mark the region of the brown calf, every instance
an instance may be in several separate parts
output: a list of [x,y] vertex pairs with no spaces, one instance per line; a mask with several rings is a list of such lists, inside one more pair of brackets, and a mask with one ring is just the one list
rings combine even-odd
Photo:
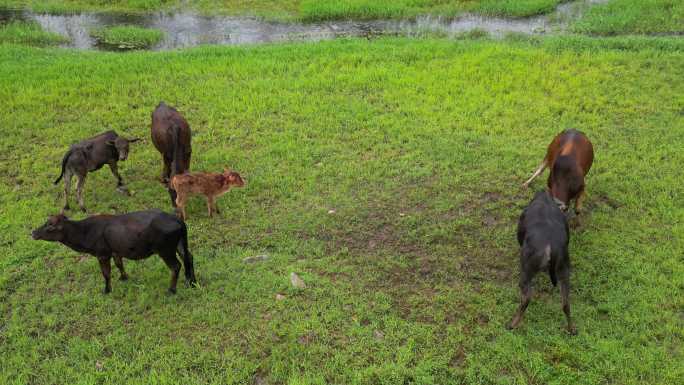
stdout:
[[579,214],[582,208],[582,202],[585,196],[585,185],[584,178],[592,166],[594,154],[592,144],[582,132],[574,129],[570,129],[562,132],[555,137],[548,147],[546,155],[542,163],[529,180],[524,183],[522,187],[527,187],[535,178],[543,172],[546,167],[550,167],[551,171],[547,182],[548,188],[556,202],[563,211],[567,211],[570,200],[575,199],[575,211]]
[[244,186],[244,181],[238,173],[226,169],[223,173],[208,173],[202,172],[181,174],[173,176],[169,185],[177,194],[176,198],[177,212],[180,218],[184,220],[187,218],[185,210],[185,206],[188,198],[192,195],[201,194],[207,196],[207,202],[208,214],[211,218],[213,211],[220,213],[215,201],[216,197],[220,196],[227,192],[231,187],[240,187]]

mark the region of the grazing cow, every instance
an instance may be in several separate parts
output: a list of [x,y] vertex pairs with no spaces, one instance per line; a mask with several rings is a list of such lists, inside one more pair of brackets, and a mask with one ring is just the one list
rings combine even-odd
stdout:
[[111,257],[121,273],[120,278],[123,282],[128,277],[124,270],[122,258],[137,260],[144,259],[155,253],[159,254],[172,272],[171,283],[168,291],[172,294],[176,292],[177,277],[182,266],[176,257],[176,252],[182,257],[185,270],[186,283],[193,285],[196,281],[193,265],[193,258],[188,249],[187,230],[185,223],[174,216],[155,209],[119,215],[100,215],[92,216],[80,221],[73,221],[62,215],[51,216],[45,224],[32,232],[33,239],[59,242],[76,251],[94,255],[98,259],[105,282],[104,294],[111,292]]
[[238,173],[225,169],[223,174],[217,173],[204,173],[204,172],[180,174],[173,177],[170,184],[171,188],[176,191],[177,195],[176,201],[177,207],[177,212],[180,218],[184,220],[187,218],[185,210],[185,205],[188,198],[191,195],[201,194],[207,196],[207,204],[208,214],[211,218],[214,209],[218,215],[220,212],[216,203],[216,197],[220,196],[227,192],[231,187],[240,187],[244,186],[244,181]]
[[576,334],[576,330],[570,315],[569,292],[570,262],[568,249],[569,231],[566,217],[559,208],[550,193],[546,191],[539,191],[518,219],[517,238],[521,247],[520,254],[520,276],[519,285],[521,293],[521,303],[508,328],[513,329],[518,326],[529,303],[532,295],[532,279],[539,271],[548,271],[551,281],[554,286],[559,282],[562,300],[562,305],[567,321],[567,329],[569,333]]
[[[162,183],[168,183],[173,175],[182,174],[190,170],[191,148],[191,131],[187,122],[177,110],[167,105],[161,101],[152,113],[151,136],[154,144],[158,151],[162,154],[163,162]],[[168,188],[173,207],[176,207],[176,195],[174,190],[169,185]]]
[[585,183],[584,179],[592,165],[594,156],[592,144],[582,132],[574,129],[570,129],[562,132],[555,137],[547,149],[547,153],[542,163],[529,180],[524,183],[522,187],[527,187],[535,178],[543,172],[546,167],[550,167],[551,169],[547,184],[555,201],[564,212],[568,209],[570,200],[575,199],[575,213],[580,213],[585,195]]
[[140,139],[127,139],[118,135],[115,131],[111,130],[106,132],[72,145],[63,158],[60,176],[55,180],[54,184],[58,184],[60,180],[64,177],[64,204],[62,212],[69,209],[68,196],[70,192],[71,180],[74,175],[78,177],[77,190],[78,203],[82,211],[86,212],[83,196],[84,183],[88,172],[96,171],[106,164],[108,164],[112,173],[117,179],[117,189],[123,193],[128,193],[118,170],[117,162],[127,159],[129,152],[129,144],[137,141]]

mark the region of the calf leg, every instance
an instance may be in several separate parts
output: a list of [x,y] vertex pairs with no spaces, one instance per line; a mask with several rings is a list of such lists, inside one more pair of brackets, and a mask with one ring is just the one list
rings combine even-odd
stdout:
[[585,200],[586,194],[584,188],[582,188],[582,189],[578,194],[575,201],[575,212],[578,216],[579,215],[583,208],[584,198]]
[[574,335],[578,334],[576,328],[572,320],[570,312],[569,293],[570,289],[569,280],[569,276],[566,275],[560,279],[560,287],[562,302],[563,311],[565,314],[567,322],[567,329],[568,333]]
[[114,256],[115,265],[116,265],[120,272],[120,280],[123,281],[127,280],[128,276],[125,271],[122,258],[119,256]]
[[105,281],[105,287],[103,293],[107,294],[111,292],[111,266],[110,257],[97,257],[101,268],[101,271]]
[[529,276],[524,273],[522,273],[519,286],[520,286],[521,297],[520,304],[510,323],[508,327],[510,329],[514,329],[518,327],[523,318],[523,315],[527,308],[529,304],[532,294],[532,285],[531,285],[533,276]]
[[176,198],[176,212],[178,217],[184,221],[186,220],[186,213],[185,209],[186,203],[186,197],[182,195],[177,195]]
[[215,198],[213,197],[208,196],[207,199],[207,203],[208,213],[209,217],[212,217],[214,209],[215,203]]
[[80,175],[77,175],[78,180],[77,183],[77,195],[78,203],[80,208],[84,213],[86,212],[86,208],[84,203],[83,192],[85,182],[87,174],[82,174],[84,175],[78,174]]
[[67,167],[65,171],[64,178],[64,207],[63,205],[62,213],[65,211],[70,209],[68,201],[68,197],[70,193],[71,187],[72,174]]
[[176,294],[176,289],[178,276],[181,268],[181,264],[176,257],[175,250],[170,250],[160,254],[161,257],[170,269],[172,274],[171,277],[170,288],[169,286],[168,292],[171,294]]
[[540,166],[538,168],[533,174],[522,186],[526,189],[532,181],[543,172],[547,165],[546,159],[544,159]]

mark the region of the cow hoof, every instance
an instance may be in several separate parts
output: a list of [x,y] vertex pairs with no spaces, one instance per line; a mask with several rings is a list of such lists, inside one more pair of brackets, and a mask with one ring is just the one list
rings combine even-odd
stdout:
[[567,330],[568,334],[572,335],[573,336],[577,335],[577,330],[575,326],[573,325],[571,326],[569,326]]
[[118,192],[126,196],[130,196],[131,195],[128,189],[124,186],[119,186],[121,187],[117,187],[117,192]]
[[120,277],[120,281],[126,281],[130,278],[126,275],[121,275]]
[[176,293],[176,289],[174,288],[170,288],[169,290],[168,288],[167,295],[171,296],[169,295],[175,295]]
[[80,207],[80,209],[83,213],[87,213],[87,209],[84,207]]
[[111,289],[107,288],[106,287],[103,291],[104,296],[105,295],[108,295],[111,291]]

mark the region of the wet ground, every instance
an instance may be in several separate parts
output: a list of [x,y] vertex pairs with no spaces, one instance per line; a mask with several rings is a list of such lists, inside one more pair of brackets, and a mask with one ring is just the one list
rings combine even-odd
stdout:
[[138,15],[107,13],[50,14],[19,10],[0,9],[0,23],[16,20],[37,22],[44,30],[57,33],[70,39],[65,46],[82,49],[95,49],[99,48],[89,31],[97,28],[121,25],[130,25],[158,29],[164,32],[165,38],[151,49],[166,50],[208,44],[228,45],[296,41],[315,41],[333,39],[341,37],[370,37],[386,35],[411,36],[434,34],[451,37],[475,30],[484,31],[495,37],[501,37],[509,33],[542,34],[561,32],[566,29],[569,21],[579,17],[587,7],[606,0],[581,0],[562,4],[553,12],[547,15],[518,19],[494,18],[467,14],[456,18],[449,18],[429,16],[419,17],[413,20],[344,21],[317,23],[283,23],[266,21],[256,18],[217,16],[204,16],[190,12],[160,13]]

